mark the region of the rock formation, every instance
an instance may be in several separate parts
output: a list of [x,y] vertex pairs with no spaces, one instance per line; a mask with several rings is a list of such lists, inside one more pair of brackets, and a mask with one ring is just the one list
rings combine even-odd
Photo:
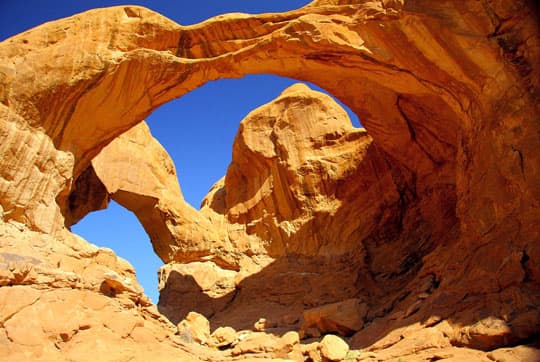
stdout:
[[[213,213],[224,215],[229,223],[243,225],[247,234],[255,235],[269,244],[263,247],[273,257],[295,254],[314,256],[340,255],[359,249],[359,240],[364,240],[376,226],[384,211],[397,205],[399,196],[383,154],[373,144],[365,129],[354,129],[345,111],[327,95],[311,91],[304,85],[298,84],[287,89],[274,101],[252,112],[243,120],[233,145],[232,162],[224,179],[214,186],[212,192],[203,202],[202,214]],[[355,208],[343,207],[349,203],[355,203]]]
[[79,237],[66,232],[54,237],[29,230],[26,226],[12,222],[0,224],[0,359],[5,361],[52,360],[90,360],[98,356],[106,356],[111,360],[133,359],[166,360],[173,357],[182,360],[198,360],[193,353],[186,352],[176,335],[174,326],[159,314],[156,308],[143,293],[135,278],[134,270],[126,261],[115,256],[112,250],[95,247]]
[[[180,235],[185,236],[186,228],[195,223],[200,231],[199,246],[206,240],[215,240],[212,227],[206,220],[198,216],[197,212],[184,201],[173,162],[158,141],[153,138],[145,122],[142,122],[121,135],[106,146],[101,151],[92,161],[90,166],[78,177],[70,194],[67,224],[73,224],[89,212],[106,208],[109,200],[113,199],[121,205],[135,213],[153,242],[154,249],[159,257],[165,261],[174,260],[175,248]],[[178,231],[178,229],[188,222],[188,226]]]
[[[191,306],[177,300],[186,293],[203,304],[212,324],[229,323],[237,329],[264,317],[260,327],[268,332],[302,328],[302,312],[355,298],[368,308],[349,344],[363,352],[350,358],[399,359],[539,359],[535,344],[540,330],[540,165],[538,153],[540,142],[540,37],[538,13],[532,1],[316,0],[302,9],[280,14],[218,16],[200,24],[183,27],[145,8],[129,6],[95,10],[37,27],[0,43],[0,300],[0,334],[0,358],[12,360],[105,357],[116,359],[227,359],[242,353],[266,354],[277,341],[262,332],[245,338],[227,354],[187,343],[142,294],[131,267],[108,250],[94,247],[67,231],[70,225],[113,198],[137,214],[165,265],[161,271],[161,311],[177,323]],[[287,90],[273,102],[254,111],[241,124],[227,176],[209,193],[200,214],[184,203],[169,158],[140,122],[158,106],[211,80],[253,73],[273,73],[319,84],[352,108],[368,131],[355,130],[347,123],[343,111],[322,95],[297,86]],[[322,346],[287,351],[307,356],[321,357]],[[124,156],[125,142],[130,142],[131,159]],[[296,345],[283,336],[280,346]]]
[[[299,322],[304,308],[337,301],[356,296],[363,287],[357,283],[372,283],[365,261],[368,252],[361,241],[370,238],[375,230],[394,227],[395,220],[388,216],[399,212],[399,194],[386,159],[375,146],[365,130],[353,127],[345,111],[327,95],[313,91],[300,83],[284,91],[278,98],[250,113],[241,123],[233,145],[232,162],[225,177],[217,182],[203,202],[200,214],[223,232],[213,248],[222,250],[222,255],[241,252],[242,256],[237,266],[226,272],[213,262],[182,264],[171,263],[162,269],[162,289],[159,306],[163,313],[176,322],[195,309],[209,316],[218,313],[212,320],[217,324],[232,325],[236,328],[248,328],[261,316],[271,317],[274,323],[286,319]],[[401,258],[400,249],[396,248],[395,258]],[[197,226],[186,224],[185,228],[192,230]],[[180,231],[179,235],[187,235],[189,230]]]

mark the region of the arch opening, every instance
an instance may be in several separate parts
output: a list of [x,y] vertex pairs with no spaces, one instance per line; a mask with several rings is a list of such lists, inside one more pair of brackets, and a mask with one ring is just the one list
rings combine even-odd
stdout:
[[242,78],[222,79],[211,81],[179,98],[160,106],[146,120],[152,134],[168,152],[176,166],[177,174],[184,198],[194,209],[199,209],[202,201],[216,181],[225,175],[231,160],[233,142],[240,123],[250,112],[276,98],[283,90],[296,83],[301,82],[306,84],[312,89],[327,94],[346,111],[354,127],[358,128],[362,127],[357,115],[346,105],[326,90],[312,83],[269,74],[251,74]]
[[[244,117],[253,110],[272,101],[285,89],[298,82],[294,79],[270,75],[251,75],[240,79],[227,79],[211,82],[156,110],[145,123],[139,125],[128,131],[110,144],[92,161],[92,165],[78,179],[69,200],[72,205],[72,222],[76,222],[72,230],[97,245],[109,247],[130,261],[139,272],[139,281],[153,301],[157,301],[157,292],[155,272],[162,264],[156,254],[166,263],[171,260],[166,251],[162,253],[157,245],[176,244],[160,214],[170,215],[179,213],[170,209],[152,213],[163,194],[145,195],[145,187],[178,189],[176,199],[164,200],[171,204],[185,200],[192,205],[199,205],[217,179],[224,176],[231,162],[233,140]],[[312,89],[326,94],[346,111],[353,128],[361,127],[356,115],[346,106],[320,87],[304,81]],[[107,241],[105,230],[111,229],[120,224],[121,238],[111,234],[111,242]],[[196,212],[181,210],[182,217],[193,220],[197,219]],[[139,143],[142,148],[130,149],[127,163],[125,157],[125,149],[132,143]],[[125,243],[126,239],[133,239],[145,246],[141,249],[131,247],[132,243]],[[88,212],[106,207],[110,199],[112,205],[104,211],[87,215]],[[172,165],[168,162],[175,162],[178,173],[169,175]],[[154,153],[158,153],[160,162],[152,166]],[[146,264],[147,255],[151,255],[152,263]],[[183,192],[176,185],[182,180]],[[133,219],[133,214],[126,210],[131,210],[140,220]],[[157,180],[147,180],[157,175]],[[150,135],[149,125],[153,129]],[[174,205],[165,205],[174,209]]]
[[71,231],[97,246],[110,248],[119,256],[129,261],[136,271],[137,280],[143,287],[146,295],[150,297],[153,303],[157,303],[159,297],[156,271],[163,263],[152,249],[152,245],[147,234],[138,219],[133,213],[111,199],[106,209],[92,212],[87,215],[77,223],[72,226]]

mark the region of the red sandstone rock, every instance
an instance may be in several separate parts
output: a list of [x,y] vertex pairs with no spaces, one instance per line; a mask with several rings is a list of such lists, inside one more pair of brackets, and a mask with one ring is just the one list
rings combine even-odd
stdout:
[[[506,347],[536,341],[540,300],[540,188],[538,102],[540,95],[540,53],[537,11],[531,1],[353,1],[319,0],[302,9],[283,14],[221,16],[186,28],[143,8],[127,6],[92,11],[38,27],[0,43],[0,270],[0,308],[0,360],[97,358],[158,360],[187,359],[223,360],[230,357],[200,346],[182,346],[171,325],[150,305],[137,285],[132,268],[109,251],[93,247],[64,229],[88,211],[103,207],[110,195],[125,201],[158,237],[152,237],[155,249],[166,262],[213,262],[236,273],[235,284],[241,291],[230,305],[212,318],[251,326],[262,310],[283,321],[284,315],[358,296],[367,302],[366,326],[350,341],[372,350],[380,359],[438,359],[537,358],[535,346]],[[188,212],[179,198],[152,193],[146,207],[136,207],[156,185],[168,185],[171,175],[153,178],[164,170],[146,168],[159,147],[132,164],[120,162],[123,170],[144,169],[153,174],[125,192],[103,187],[111,180],[125,182],[108,171],[99,178],[91,163],[105,146],[137,124],[160,105],[216,78],[268,72],[318,83],[351,107],[359,116],[368,133],[325,126],[324,121],[330,119],[328,102],[309,108],[300,86],[289,90],[281,97],[310,111],[306,114],[276,103],[253,113],[265,132],[246,126],[236,149],[248,151],[255,168],[242,167],[242,159],[212,191],[202,215]],[[260,335],[235,351],[268,357],[272,337]],[[282,108],[286,127],[276,128],[263,116]],[[252,200],[222,193],[228,183],[252,193]],[[192,227],[192,239],[176,231]],[[166,225],[181,220],[178,229]],[[141,139],[155,145],[148,134]]]

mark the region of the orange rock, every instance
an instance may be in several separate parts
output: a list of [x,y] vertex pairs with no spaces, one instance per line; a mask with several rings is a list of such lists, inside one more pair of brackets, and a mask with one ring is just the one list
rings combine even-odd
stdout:
[[225,347],[229,346],[234,343],[237,339],[237,333],[233,328],[229,327],[218,327],[211,335],[211,346],[216,347]]
[[[191,227],[190,234],[197,238],[208,240],[214,238],[211,225],[188,204],[183,199],[173,161],[157,140],[153,138],[145,122],[142,122],[121,135],[103,148],[77,180],[70,196],[70,206],[67,223],[72,225],[89,212],[106,207],[109,198],[135,213],[151,239],[156,253],[166,262],[174,260],[180,233],[185,232],[181,226],[187,223]],[[193,227],[194,223],[200,231],[198,237]]]
[[[306,255],[339,255],[353,247],[352,240],[363,239],[376,222],[375,215],[382,204],[398,197],[391,183],[384,186],[373,177],[375,168],[380,168],[381,179],[386,171],[389,183],[391,179],[383,159],[375,150],[370,150],[371,140],[364,129],[354,129],[345,111],[327,95],[313,91],[303,84],[297,84],[287,89],[273,101],[253,111],[242,121],[233,145],[232,161],[223,182],[208,195],[203,202],[203,213],[213,212],[224,215],[228,222],[243,227],[246,234],[256,236],[255,242],[262,244],[271,256],[280,256],[296,253]],[[353,199],[359,205],[354,212],[347,215],[345,222],[339,210],[344,200]],[[375,189],[385,187],[388,191],[384,198],[375,197]],[[353,180],[366,186],[362,194],[355,192],[357,186],[352,185]],[[225,195],[224,199],[216,199],[221,194]],[[342,240],[339,245],[331,241]]]
[[265,318],[261,318],[255,322],[253,326],[253,330],[256,331],[263,332],[268,328],[276,327],[276,324],[269,321]]
[[235,356],[242,354],[257,353],[270,352],[274,351],[278,338],[270,334],[267,334],[263,332],[253,332],[244,337],[240,336],[239,341],[234,347],[232,351],[232,355]]
[[295,351],[300,344],[300,339],[298,333],[294,331],[289,331],[282,336],[277,342],[275,346],[274,357],[287,357]]
[[[16,305],[2,309],[0,360],[113,359],[117,360],[226,359],[200,346],[179,347],[173,326],[149,306],[135,280],[134,270],[124,261],[67,232],[66,227],[89,211],[103,207],[111,196],[137,213],[151,236],[155,249],[165,262],[211,262],[235,273],[235,299],[212,318],[251,325],[267,310],[276,321],[301,310],[353,298],[364,297],[368,308],[360,340],[383,360],[405,353],[413,359],[484,360],[488,354],[476,348],[500,349],[535,339],[540,301],[539,207],[540,191],[538,100],[540,96],[540,40],[536,5],[526,1],[357,1],[317,0],[306,7],[283,14],[225,15],[185,28],[147,9],[129,6],[95,10],[42,25],[0,43],[0,270],[0,297]],[[323,96],[298,85],[283,93],[276,101],[253,112],[241,125],[228,175],[212,189],[200,214],[184,206],[166,155],[141,125],[125,135],[140,140],[129,148],[137,160],[127,162],[125,154],[101,150],[127,141],[119,136],[138,124],[155,108],[211,80],[255,73],[273,73],[319,84],[351,107],[368,131],[351,129],[342,110]],[[261,334],[237,349],[235,353],[269,354],[275,339]],[[97,157],[106,160],[99,172],[92,162]],[[121,173],[107,168],[114,161]],[[439,330],[433,323],[449,324]]]
[[[355,243],[373,230],[384,204],[397,202],[398,196],[384,157],[372,146],[371,139],[363,129],[355,129],[344,110],[327,95],[312,90],[301,84],[297,84],[282,92],[276,99],[250,113],[242,122],[233,146],[233,159],[224,179],[217,184],[203,202],[201,215],[220,228],[231,243],[220,243],[219,249],[230,254],[241,253],[235,290],[221,287],[222,295],[210,295],[205,288],[197,295],[198,287],[194,286],[194,294],[179,296],[191,279],[173,277],[169,283],[163,273],[163,292],[159,307],[173,322],[179,318],[178,313],[196,309],[216,319],[222,314],[215,315],[216,305],[224,305],[240,289],[249,295],[237,296],[228,310],[238,309],[245,321],[220,320],[221,323],[239,328],[250,328],[254,320],[266,315],[273,315],[273,323],[280,323],[285,318],[298,321],[304,305],[333,302],[356,292],[352,285],[341,287],[334,282],[339,279],[345,284],[355,278],[349,271],[364,267],[364,250]],[[261,263],[260,258],[269,254],[272,265],[268,270],[264,284],[249,281],[249,276],[258,275],[268,262]],[[178,235],[191,235],[192,227],[198,227],[194,224],[181,226]],[[289,257],[295,266],[276,263],[273,258]],[[338,277],[328,274],[331,262],[343,274]],[[352,210],[339,207],[346,201],[361,205]],[[259,261],[246,262],[246,257],[254,254]],[[380,188],[387,189],[385,198],[378,197]],[[253,315],[249,313],[248,303],[254,307]],[[300,263],[298,255],[305,255],[305,261]],[[270,299],[281,299],[276,303],[268,303]],[[245,285],[252,283],[257,291]],[[298,310],[298,314],[290,315],[293,310]],[[183,258],[182,253],[178,252],[176,257]],[[203,243],[200,253],[205,254]],[[349,329],[343,333],[350,334],[353,330]],[[262,325],[255,330],[264,330]],[[364,193],[357,192],[361,187]]]
[[322,361],[322,357],[320,351],[318,342],[314,342],[308,344],[302,345],[301,349],[303,354],[305,355],[314,362],[320,362]]
[[334,335],[329,334],[322,338],[319,346],[322,357],[330,361],[340,361],[345,359],[349,351],[349,347],[347,343],[340,338]]
[[520,361],[540,361],[540,351],[536,348],[528,346],[517,346],[514,348],[503,348],[492,351],[487,354],[487,356],[490,360],[497,361],[519,362]]
[[426,328],[424,329],[419,329],[415,331],[405,333],[397,342],[383,349],[377,351],[377,356],[384,360],[408,356],[414,356],[425,350],[436,350],[451,347],[451,343],[440,331],[435,328]]
[[198,313],[194,312],[190,312],[178,325],[178,333],[183,340],[187,342],[193,342],[201,344],[207,344],[210,338],[210,325],[208,320],[202,315]]
[[349,299],[344,301],[326,305],[306,310],[303,313],[305,329],[313,328],[317,328],[321,333],[325,334],[331,332],[338,333],[344,336],[350,335],[362,328],[364,324],[364,318],[367,312],[367,305],[358,299]]

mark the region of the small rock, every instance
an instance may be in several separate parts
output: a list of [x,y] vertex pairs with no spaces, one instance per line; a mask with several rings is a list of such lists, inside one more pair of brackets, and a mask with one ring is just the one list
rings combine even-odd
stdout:
[[312,350],[308,352],[308,355],[310,359],[314,362],[322,362],[322,356],[319,350],[318,349],[316,350]]
[[266,322],[266,320],[265,318],[261,318],[256,322],[254,324],[253,329],[256,331],[264,331]]
[[275,346],[275,351],[276,357],[287,357],[289,353],[293,352],[293,349],[300,344],[300,340],[298,332],[293,331],[289,331],[282,336],[278,341]]
[[511,328],[505,320],[492,316],[488,316],[472,325],[463,327],[459,332],[456,337],[459,343],[470,348],[478,349],[486,351],[492,350],[507,344],[515,338],[512,334],[513,332]]
[[126,292],[138,295],[142,294],[140,287],[133,283],[130,278],[125,278],[121,276],[117,273],[113,271],[108,271],[103,274],[103,281],[100,287],[100,291],[104,294],[113,297],[120,293]]
[[300,340],[298,332],[294,331],[290,331],[286,333],[281,337],[280,342],[287,346],[291,347],[300,343]]
[[515,362],[524,361],[540,361],[540,351],[534,346],[521,345],[515,347],[503,348],[497,349],[492,351],[487,354],[487,358],[493,361]]
[[271,328],[276,326],[275,323],[270,323],[267,319],[263,318],[261,318],[256,322],[255,323],[253,328],[255,331],[264,332],[267,328]]
[[256,332],[246,336],[246,337],[238,342],[230,353],[234,356],[249,353],[258,353],[273,352],[275,348],[278,338],[273,335],[260,332]]
[[320,343],[320,347],[321,355],[325,358],[331,361],[339,361],[345,359],[349,350],[348,344],[343,340],[337,336],[333,335],[326,335]]
[[187,343],[192,341],[201,344],[206,344],[210,338],[210,325],[208,320],[202,315],[195,312],[191,312],[177,325],[178,333]]
[[211,334],[211,338],[210,342],[213,347],[225,347],[230,345],[234,343],[237,339],[237,335],[235,330],[231,327],[219,327]]
[[304,345],[303,343],[301,346],[301,353],[306,356],[308,356],[311,361],[315,362],[320,362],[322,361],[322,357],[319,350],[319,344],[318,342],[315,342]]

